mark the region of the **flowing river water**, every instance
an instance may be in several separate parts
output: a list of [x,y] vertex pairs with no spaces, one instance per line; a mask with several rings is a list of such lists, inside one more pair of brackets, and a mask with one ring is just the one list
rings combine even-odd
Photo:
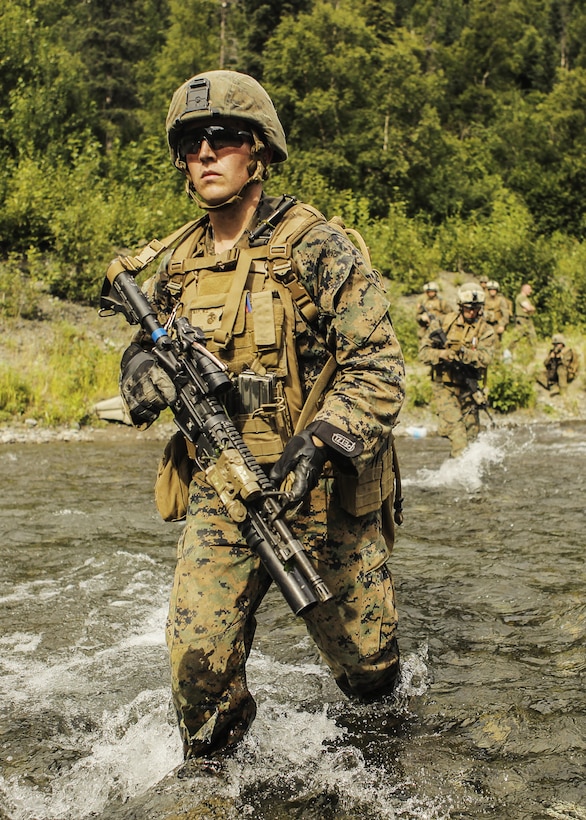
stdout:
[[346,700],[336,689],[302,626],[273,589],[263,604],[248,674],[258,705],[258,716],[249,735],[221,774],[179,779],[172,773],[181,761],[180,743],[170,703],[164,624],[179,526],[159,521],[151,496],[152,479],[163,443],[133,433],[95,437],[90,441],[0,444],[1,494],[0,669],[0,818],[14,820],[177,820],[251,818],[258,820],[352,818],[469,818],[586,820],[586,592],[584,558],[586,542],[586,423],[485,431],[464,457],[448,462],[446,442],[433,438],[398,438],[405,493],[405,517],[392,559],[401,622],[402,678],[396,694],[386,702],[367,706]]

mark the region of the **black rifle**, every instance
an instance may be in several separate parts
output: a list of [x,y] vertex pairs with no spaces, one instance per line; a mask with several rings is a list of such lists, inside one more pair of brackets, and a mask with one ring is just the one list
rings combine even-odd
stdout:
[[233,388],[224,364],[206,349],[204,332],[191,326],[184,317],[173,321],[177,339],[172,339],[158,320],[156,312],[137,284],[134,277],[118,259],[109,266],[100,300],[101,315],[123,314],[130,325],[139,324],[153,341],[152,353],[174,383],[179,398],[170,405],[176,426],[196,448],[196,460],[239,528],[248,545],[258,556],[296,615],[302,615],[318,603],[327,601],[332,597],[325,583],[317,573],[301,544],[293,535],[282,518],[283,506],[277,499],[287,500],[287,495],[276,491],[225,411],[222,401]]
[[[466,364],[457,358],[447,362],[440,362],[437,367],[446,368],[452,368],[464,382],[468,391],[464,396],[471,396],[477,406],[486,413],[491,422],[494,422],[488,408],[488,403],[487,398],[483,390],[479,384],[479,376],[478,369],[473,365]],[[430,333],[429,337],[432,343],[432,347],[439,349],[446,349],[448,340],[445,332],[442,328],[437,328]]]

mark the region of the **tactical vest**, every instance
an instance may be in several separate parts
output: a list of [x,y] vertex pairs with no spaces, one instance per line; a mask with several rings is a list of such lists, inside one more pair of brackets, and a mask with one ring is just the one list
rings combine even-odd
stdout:
[[[336,369],[335,358],[330,355],[307,396],[300,376],[296,343],[298,333],[307,325],[318,340],[316,307],[311,296],[298,278],[292,258],[292,250],[311,228],[327,222],[322,214],[306,204],[295,203],[275,226],[268,220],[266,224],[274,229],[265,243],[255,247],[235,247],[222,254],[209,256],[202,253],[205,233],[205,217],[180,229],[162,242],[153,241],[135,261],[142,267],[180,239],[165,263],[156,290],[179,316],[184,316],[206,334],[206,347],[222,359],[237,382],[239,407],[230,414],[245,442],[260,464],[274,464],[293,433],[304,428],[314,417]],[[356,517],[382,508],[383,533],[390,550],[394,542],[393,526],[402,523],[402,494],[397,456],[392,435],[360,477],[336,475],[342,507]],[[188,469],[181,472],[178,466],[194,455],[190,443],[177,433],[168,445],[160,465],[155,491],[158,509],[165,520],[179,520],[185,516],[190,476]],[[370,255],[362,236],[335,217],[329,221],[354,240],[370,266]]]
[[487,296],[485,300],[484,313],[484,320],[491,325],[498,325],[503,323],[504,315],[502,298],[499,293],[495,297]]
[[[473,324],[463,323],[458,323],[459,313],[455,312],[447,315],[443,328],[447,338],[446,348],[458,351],[463,348],[472,349],[477,346],[473,340],[482,338],[483,333],[488,326],[482,318]],[[458,386],[466,386],[466,376],[463,370],[451,367],[448,362],[445,366],[433,368],[434,380]]]
[[233,421],[250,450],[261,464],[271,464],[277,460],[298,424],[306,396],[300,377],[296,346],[297,333],[304,322],[311,326],[317,318],[317,310],[311,297],[297,277],[292,260],[292,249],[313,226],[326,223],[325,217],[310,206],[298,203],[292,206],[277,225],[265,244],[254,247],[235,247],[219,255],[201,255],[205,228],[202,219],[191,234],[175,248],[167,264],[164,287],[177,307],[177,316],[183,316],[206,334],[206,347],[226,364],[238,387],[238,406],[232,409]]

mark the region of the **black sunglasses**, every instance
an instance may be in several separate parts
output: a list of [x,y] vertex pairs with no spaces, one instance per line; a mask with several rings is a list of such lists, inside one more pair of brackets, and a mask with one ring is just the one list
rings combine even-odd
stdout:
[[178,147],[180,156],[184,158],[188,155],[198,155],[204,138],[214,152],[226,148],[234,148],[241,147],[245,142],[251,144],[254,142],[253,136],[249,131],[243,130],[239,130],[223,125],[212,125],[195,129],[184,135],[179,141]]

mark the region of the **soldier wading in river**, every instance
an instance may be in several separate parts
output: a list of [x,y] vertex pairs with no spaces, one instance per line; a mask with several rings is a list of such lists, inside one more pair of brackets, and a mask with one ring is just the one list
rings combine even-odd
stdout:
[[569,383],[574,380],[578,372],[579,362],[577,353],[571,348],[566,346],[563,334],[553,334],[551,347],[544,361],[544,369],[537,382],[553,394],[565,394]]
[[[277,487],[289,476],[293,497],[304,504],[293,526],[334,598],[303,615],[308,630],[341,690],[351,697],[376,698],[392,692],[399,666],[393,584],[387,564],[392,544],[392,433],[404,396],[404,363],[389,315],[389,303],[379,276],[343,232],[311,207],[286,197],[270,198],[262,190],[270,164],[288,159],[284,131],[269,96],[253,78],[232,71],[209,71],[188,80],[174,93],[166,121],[172,163],[185,176],[188,193],[206,213],[163,261],[145,288],[164,322],[175,312],[206,332],[208,349],[225,362],[239,390],[239,403],[231,415],[244,440]],[[236,745],[255,718],[256,705],[247,685],[245,666],[255,631],[255,613],[270,585],[270,579],[196,463],[191,461],[187,510],[167,498],[159,482],[158,497],[165,518],[187,517],[180,539],[167,628],[173,695],[186,758],[208,758]],[[176,393],[173,384],[148,352],[149,342],[140,332],[122,358],[121,390],[135,426],[150,425]],[[324,386],[307,399],[321,373]],[[169,478],[170,453],[163,473]],[[175,434],[173,447],[182,450]]]
[[442,317],[432,323],[420,344],[419,353],[420,361],[431,366],[434,404],[438,419],[438,433],[451,441],[451,457],[457,457],[479,434],[479,412],[486,404],[486,395],[484,389],[486,370],[493,357],[495,338],[494,331],[481,316],[485,299],[484,289],[474,283],[462,285],[458,293],[459,310]]

